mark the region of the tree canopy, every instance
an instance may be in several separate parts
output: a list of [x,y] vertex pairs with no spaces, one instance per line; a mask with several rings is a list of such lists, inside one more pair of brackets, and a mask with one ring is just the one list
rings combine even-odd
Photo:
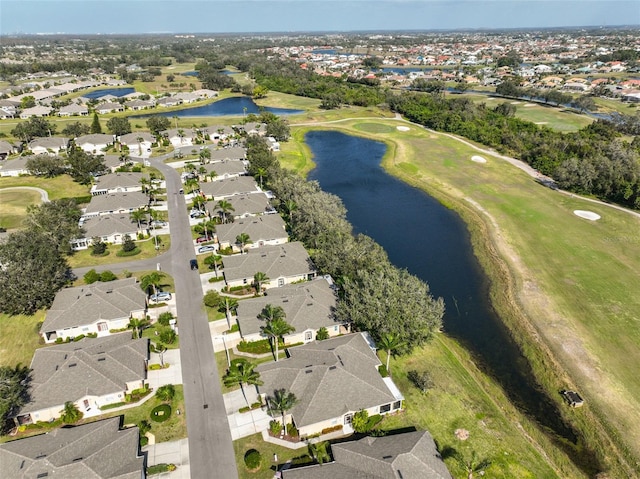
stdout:
[[48,202],[37,205],[32,205],[27,208],[27,216],[25,220],[25,225],[32,230],[40,232],[49,238],[54,246],[62,253],[69,255],[72,251],[70,240],[81,237],[83,233],[82,229],[78,225],[82,212],[74,200],[59,199]]
[[8,416],[14,414],[18,409],[29,401],[29,390],[30,372],[29,368],[19,364],[14,367],[6,366],[0,366],[0,432],[5,433],[13,422],[8,422]]

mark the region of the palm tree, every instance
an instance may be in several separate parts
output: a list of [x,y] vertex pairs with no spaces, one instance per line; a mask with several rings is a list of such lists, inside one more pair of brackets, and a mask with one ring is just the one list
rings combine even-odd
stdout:
[[149,185],[150,185],[150,181],[149,179],[145,177],[141,177],[139,181],[142,187],[142,189],[143,193],[147,193]]
[[149,324],[149,320],[143,319],[133,317],[130,320],[127,327],[133,329],[134,333],[134,339],[138,339],[142,337],[142,332]]
[[206,203],[207,199],[199,195],[198,195],[194,197],[193,198],[193,207],[198,209],[198,210],[202,211],[203,207]]
[[384,333],[380,338],[378,342],[378,347],[383,349],[387,352],[386,365],[387,371],[389,371],[391,353],[395,355],[396,350],[404,345],[404,343],[397,334],[391,333]]
[[219,265],[222,258],[222,256],[212,253],[211,255],[204,259],[204,263],[208,265],[214,269],[216,279],[218,276],[218,265]]
[[208,175],[210,179],[208,180],[212,182],[217,175],[217,174],[213,169]]
[[475,472],[480,472],[485,469],[491,465],[491,461],[488,459],[478,460],[477,453],[474,451],[471,452],[471,456],[468,461],[461,452],[455,450],[453,456],[460,465],[467,473],[467,479],[473,479]]
[[282,416],[283,434],[286,430],[285,417],[286,412],[294,407],[297,402],[298,402],[295,394],[285,389],[281,389],[275,390],[273,396],[267,396],[267,402],[270,408],[276,410],[280,412]]
[[164,344],[157,342],[159,343],[152,344],[154,343],[151,344],[152,350],[152,352],[156,352],[160,356],[161,366],[164,370],[165,365],[164,362],[164,354],[167,350],[167,348]]
[[138,209],[131,212],[130,215],[130,219],[137,222],[138,230],[141,230],[141,224],[142,220],[146,219],[147,214],[145,210],[142,208],[138,208]]
[[263,185],[263,179],[267,174],[267,173],[266,169],[262,167],[258,167],[256,170],[256,175],[259,179],[260,183],[260,189],[262,189]]
[[281,306],[275,306],[271,304],[267,304],[258,315],[257,318],[266,321],[267,323],[272,321],[281,320],[286,317],[284,310]]
[[216,207],[216,208],[221,210],[222,215],[223,223],[226,223],[227,217],[227,213],[231,211],[235,211],[234,207],[232,206],[230,202],[223,199],[217,202]]
[[250,236],[246,233],[242,233],[236,236],[236,243],[240,245],[240,247],[241,255],[245,250],[245,246],[251,243]]
[[289,225],[289,229],[292,230],[293,226],[293,219],[294,215],[293,214],[296,209],[297,209],[297,205],[293,200],[289,199],[283,203],[283,205],[287,212]]
[[137,137],[136,140],[138,144],[139,154],[139,156],[142,156],[142,149],[141,144],[144,140],[145,139],[141,137]]
[[148,293],[150,288],[152,288],[154,294],[157,294],[157,290],[161,283],[161,282],[165,275],[163,273],[156,271],[145,275],[140,278],[140,285],[143,290]]
[[204,181],[206,178],[207,170],[204,166],[200,166],[198,169],[198,174]]
[[254,276],[254,284],[256,288],[256,294],[260,294],[262,285],[266,283],[269,283],[270,278],[266,275],[266,273],[261,272],[257,272]]
[[175,386],[172,384],[165,384],[157,389],[156,393],[156,397],[162,401],[167,402],[172,401],[175,396]]
[[231,329],[231,314],[237,310],[238,304],[238,300],[231,298],[227,296],[221,296],[221,297],[218,309],[219,312],[224,312],[226,316],[228,324],[228,328]]
[[309,453],[312,458],[315,459],[318,464],[321,465],[325,462],[328,462],[330,459],[330,457],[327,450],[328,442],[324,441],[326,442],[309,443],[308,448]]
[[[268,323],[260,328],[263,334],[270,337],[275,344],[275,361],[278,361],[279,351],[279,342],[283,337],[284,335],[295,332],[295,328],[284,320],[284,311],[282,311],[282,317],[266,322]],[[268,304],[265,309],[269,306]],[[275,307],[281,309],[280,307]]]
[[189,193],[192,193],[199,190],[200,189],[198,181],[196,178],[191,178],[187,180],[186,180],[184,184],[185,187]]
[[244,385],[260,386],[264,383],[260,379],[259,372],[255,371],[256,365],[249,361],[240,361],[233,364],[228,370],[226,374],[223,378],[224,385],[227,387],[231,387],[239,385],[246,402],[248,406],[249,404],[244,388]]
[[177,134],[177,135],[180,139],[180,143],[182,143],[184,142],[185,134],[183,129],[178,129]]
[[211,158],[211,152],[209,149],[205,148],[204,148],[200,150],[199,155],[200,162],[203,164],[207,162],[205,161]]
[[61,418],[64,424],[71,424],[75,423],[80,420],[83,416],[83,414],[76,405],[76,404],[70,401],[64,402],[64,408],[61,412]]
[[200,223],[194,227],[194,231],[199,234],[204,234],[205,237],[210,238],[215,231],[215,221],[210,219],[204,220]]

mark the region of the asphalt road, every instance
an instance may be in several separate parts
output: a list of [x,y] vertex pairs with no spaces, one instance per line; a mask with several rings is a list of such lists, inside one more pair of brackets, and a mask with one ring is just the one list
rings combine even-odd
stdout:
[[180,352],[189,443],[189,461],[192,479],[215,478],[234,479],[238,477],[233,446],[219,379],[207,317],[204,309],[202,286],[198,272],[190,269],[189,260],[195,257],[193,243],[184,196],[176,192],[182,187],[178,172],[163,163],[161,157],[149,161],[166,176],[169,222],[171,226],[171,244],[170,255],[164,255],[169,262],[169,269],[174,278],[180,341]]

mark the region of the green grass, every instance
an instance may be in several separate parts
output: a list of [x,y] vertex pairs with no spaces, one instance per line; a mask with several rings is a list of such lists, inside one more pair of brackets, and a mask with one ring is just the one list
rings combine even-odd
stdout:
[[[640,455],[640,430],[633,425],[640,423],[640,384],[635,366],[640,363],[640,324],[637,320],[640,300],[636,290],[640,280],[640,222],[627,214],[553,191],[538,184],[530,177],[506,162],[489,156],[486,165],[469,161],[477,151],[455,140],[413,126],[409,132],[392,131],[383,138],[390,147],[382,163],[389,172],[415,186],[420,187],[460,213],[469,226],[476,255],[492,280],[492,302],[519,342],[543,385],[558,402],[565,419],[581,431],[590,447],[597,450],[612,473],[622,477],[630,473],[623,462],[633,464]],[[579,389],[588,399],[589,407],[569,412],[557,396],[556,391],[566,387]],[[355,120],[324,126],[376,139],[381,136],[363,132]],[[572,214],[575,209],[593,210],[603,218],[596,222],[584,220]],[[309,127],[295,130],[294,139],[298,140]],[[480,212],[469,201],[481,206],[486,213]],[[532,335],[545,341],[531,341]]]
[[50,200],[75,197],[87,196],[89,193],[89,187],[75,182],[67,175],[61,175],[54,178],[40,178],[32,176],[10,177],[0,177],[0,189],[9,187],[26,186],[38,187],[47,191]]
[[35,350],[44,345],[38,333],[40,324],[44,321],[45,315],[45,311],[41,310],[32,315],[19,315],[11,316],[4,313],[0,313],[0,366],[14,366],[19,363],[26,366],[30,365]]
[[[514,420],[516,416],[512,407],[490,381],[475,369],[471,363],[471,358],[458,346],[443,335],[439,335],[434,341],[409,356],[391,359],[392,378],[405,397],[406,411],[385,418],[377,429],[391,430],[414,426],[418,429],[428,429],[441,449],[452,447],[469,457],[474,450],[480,459],[489,459],[493,464],[485,471],[490,478],[528,478],[579,477],[569,464],[560,474],[550,466],[539,451],[546,449],[544,442],[534,447],[525,438]],[[419,391],[407,379],[407,370],[429,371],[434,386],[426,394]],[[446,459],[446,465],[455,477],[461,478],[467,475],[453,459]],[[454,433],[459,428],[468,430],[471,436],[465,441],[458,440]],[[528,429],[530,425],[523,423],[523,428]]]
[[26,215],[27,206],[41,203],[41,198],[40,193],[29,190],[12,190],[4,191],[0,189],[0,203],[2,206],[0,210],[0,227],[7,229],[13,229],[21,227]]
[[166,251],[170,248],[170,235],[158,235],[159,240],[160,250],[156,251],[153,237],[142,241],[137,241],[136,244],[141,250],[139,254],[132,256],[117,256],[117,252],[121,250],[121,245],[108,245],[109,255],[96,257],[91,254],[91,248],[84,250],[78,251],[68,258],[68,262],[72,268],[86,267],[91,266],[100,266],[114,263],[152,258]]
[[[276,463],[272,460],[277,453],[278,460],[278,464],[282,464],[291,459],[308,454],[307,448],[303,448],[295,450],[286,448],[269,443],[264,442],[260,434],[250,436],[233,442],[236,460],[238,467],[238,474],[240,479],[272,479],[274,476]],[[254,472],[250,472],[246,467],[244,463],[244,454],[251,449],[255,449],[259,451],[262,457],[260,469]]]

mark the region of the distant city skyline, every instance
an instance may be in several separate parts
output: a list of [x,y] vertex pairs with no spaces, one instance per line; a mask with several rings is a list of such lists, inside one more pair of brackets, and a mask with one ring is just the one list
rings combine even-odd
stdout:
[[74,34],[201,33],[335,32],[369,31],[545,28],[596,26],[640,25],[640,2],[636,0],[367,0],[203,0],[199,1],[187,0],[161,1],[145,0],[114,1],[92,0],[0,0],[0,34],[15,34],[59,33]]

